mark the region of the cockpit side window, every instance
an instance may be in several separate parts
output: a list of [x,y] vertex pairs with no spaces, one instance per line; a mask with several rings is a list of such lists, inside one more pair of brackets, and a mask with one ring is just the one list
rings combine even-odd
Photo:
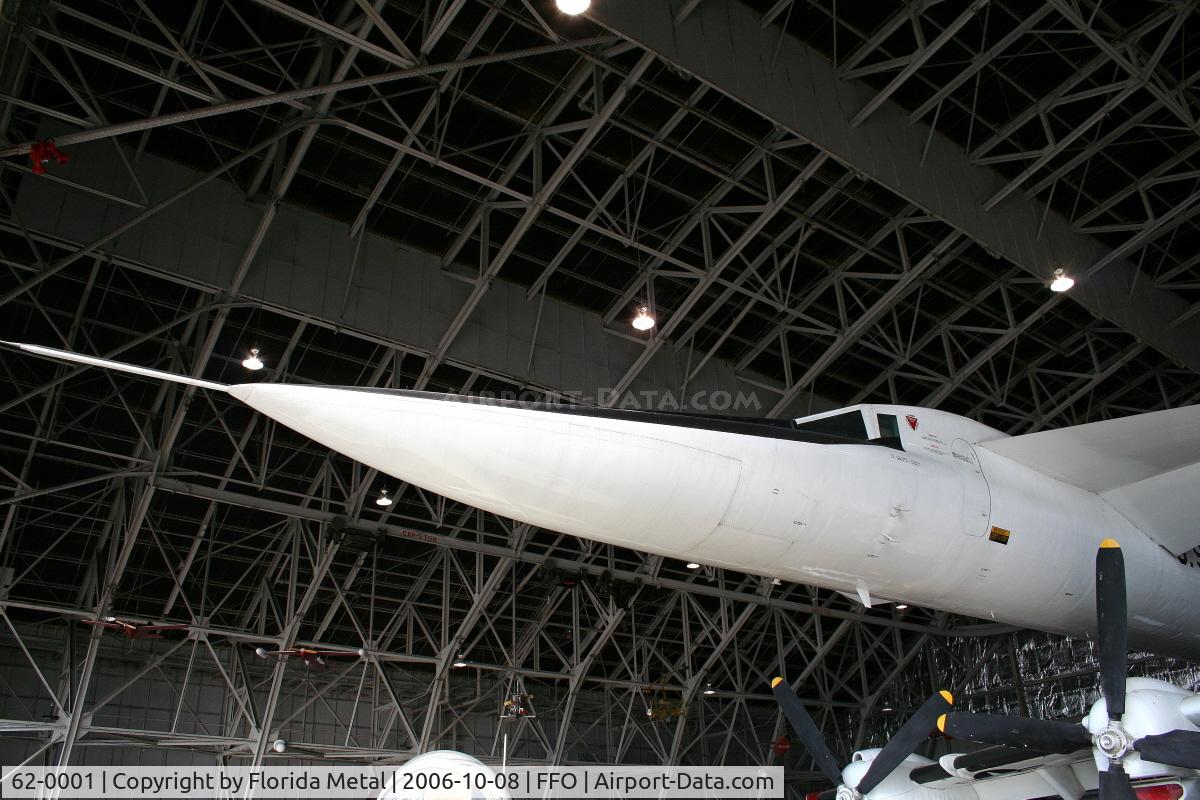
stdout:
[[801,422],[795,423],[795,429],[864,440],[868,439],[862,411],[853,411]]
[[891,439],[900,439],[900,433],[897,416],[893,414],[878,414],[877,416],[880,438]]
[[904,449],[900,434],[900,430],[897,416],[893,414],[885,414],[881,413],[876,415],[879,433],[879,439],[898,449]]

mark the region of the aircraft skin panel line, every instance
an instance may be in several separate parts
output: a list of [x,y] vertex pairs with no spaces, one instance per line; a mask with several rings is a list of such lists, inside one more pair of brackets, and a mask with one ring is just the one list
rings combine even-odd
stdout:
[[1200,494],[1195,490],[1200,484],[1200,461],[1174,470],[1104,492],[1100,496],[1136,526],[1174,555],[1179,556],[1200,546]]
[[[903,602],[1075,637],[1095,635],[1094,558],[1102,540],[1119,541],[1128,573],[1129,639],[1132,647],[1200,659],[1200,564],[1172,556],[1105,496],[1049,475],[998,450],[1007,440],[995,429],[943,411],[872,403],[792,421],[751,421],[465,398],[419,392],[258,383],[214,387],[321,444],[397,479],[489,512],[567,534],[673,558],[813,585],[880,603]],[[78,361],[76,354],[47,350],[38,353]]]
[[1200,405],[1195,405],[983,442],[979,446],[1046,475],[1100,495],[1141,530],[1176,556],[1200,546],[1200,495],[1194,489],[1200,476]]
[[[486,510],[576,536],[751,573],[812,584],[857,596],[861,582],[874,598],[894,599],[1038,629],[1080,635],[1094,627],[1093,554],[1102,538],[1119,539],[1131,568],[1131,639],[1139,646],[1200,655],[1200,571],[1179,563],[1094,493],[1057,481],[983,449],[976,465],[950,446],[959,431],[936,435],[937,413],[910,409],[920,420],[901,450],[865,444],[821,444],[638,421],[636,416],[565,414],[513,404],[460,402],[403,392],[374,393],[324,387],[256,384],[230,387],[231,394],[283,424],[397,478]],[[1011,532],[1004,544],[963,531],[964,480],[977,480],[981,471],[990,487],[990,522]]]

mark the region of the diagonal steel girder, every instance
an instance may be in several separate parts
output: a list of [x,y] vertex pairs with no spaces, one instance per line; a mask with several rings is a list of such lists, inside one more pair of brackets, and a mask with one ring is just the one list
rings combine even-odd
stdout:
[[[340,548],[340,541],[335,540],[324,545],[320,560],[314,565],[312,577],[299,601],[290,616],[280,637],[280,649],[285,649],[293,646],[301,625],[310,607],[316,598]],[[274,716],[281,695],[288,658],[277,658],[266,702],[260,714],[260,727],[253,746],[252,766],[260,766],[273,735]],[[304,536],[303,526],[297,524],[293,536]]]
[[796,303],[788,305],[783,311],[781,318],[768,334],[764,335],[737,363],[736,368],[743,371],[768,347],[786,332],[787,327],[795,320],[803,315],[824,293],[830,289],[863,258],[889,237],[899,233],[910,215],[917,210],[910,204],[900,211],[895,219],[886,224],[873,234],[863,247],[859,248],[834,269],[830,270]]
[[941,0],[916,0],[905,4],[904,10],[891,16],[878,28],[837,67],[841,72],[850,72],[858,69],[859,65],[904,25],[916,21],[924,11],[943,1]]
[[1038,320],[1057,305],[1062,298],[1062,294],[1051,294],[1043,302],[1021,321],[1013,324],[979,353],[957,370],[949,370],[949,378],[943,382],[920,403],[924,407],[936,408],[950,396],[971,376],[1025,332]]
[[[543,126],[554,123],[558,117],[575,99],[586,83],[591,74],[587,64],[578,63],[567,79],[563,89],[555,100],[536,123]],[[487,194],[484,202],[480,204],[442,257],[442,263],[444,267],[451,265],[482,223],[488,211],[488,205],[501,197],[502,193],[498,188],[494,188]],[[525,140],[506,166],[496,182],[507,187],[528,159],[533,155],[536,147],[540,144],[534,136]]]
[[1021,433],[1031,433],[1040,430],[1102,382],[1110,377],[1118,370],[1142,353],[1145,349],[1145,344],[1139,342],[1134,344],[1112,359],[1081,383],[1067,387],[1060,395],[1051,399],[1052,405],[1049,410],[1032,419],[1029,427]]
[[439,5],[440,12],[426,33],[420,49],[422,55],[428,55],[440,39],[449,29],[450,25],[465,5],[466,0],[450,0],[449,4],[443,3]]
[[895,354],[895,360],[886,370],[880,373],[862,388],[850,401],[850,405],[865,402],[878,387],[890,381],[906,368],[922,370],[911,359],[941,337],[944,328],[952,325],[960,318],[973,310],[994,291],[1003,291],[1004,283],[1013,279],[1013,273],[998,277],[997,283],[986,286],[926,332],[921,338],[906,348],[904,352]]
[[[460,74],[459,70],[451,70],[444,74],[414,122],[409,127],[403,140],[405,146],[414,146],[418,144],[418,136],[430,118],[439,107],[441,98]],[[368,216],[397,170],[407,155],[406,151],[398,150],[386,167],[350,227],[349,236],[356,237],[366,223]],[[459,50],[456,59],[461,60],[467,57],[477,46],[499,12],[496,7],[491,7],[487,12],[472,34]]]
[[647,264],[644,275],[631,281],[619,299],[610,305],[603,318],[605,324],[609,324],[620,314],[625,312],[643,285],[652,281],[655,272],[666,261],[673,258],[697,227],[703,223],[705,216],[714,210],[724,197],[770,156],[768,146],[778,141],[780,135],[777,131],[771,133],[742,159],[727,178],[710,191],[707,195],[673,231],[662,249],[663,255],[657,256]]
[[988,0],[973,0],[935,39],[910,56],[901,70],[890,80],[888,84],[860,109],[851,120],[852,125],[857,126],[861,124],[893,94],[948,42],[987,5]]
[[[645,145],[593,206],[585,218],[588,223],[594,222],[608,206],[621,190],[630,185],[633,177],[644,165],[648,166],[656,150],[686,118],[690,110],[696,106],[708,90],[707,86],[700,86],[671,116],[655,134],[652,140]],[[526,292],[527,299],[532,299],[540,292],[553,274],[582,239],[586,231],[585,226],[579,226],[548,263],[543,271]]]
[[613,393],[606,403],[612,404],[618,400],[662,346],[673,331],[684,323],[690,310],[701,300],[705,293],[728,267],[739,257],[742,251],[788,203],[825,162],[828,156],[820,152],[808,164],[786,187],[776,193],[759,214],[743,231],[718,260],[710,266],[682,303],[672,313],[670,318],[657,334],[647,342],[635,361],[615,384]]
[[[441,694],[452,660],[470,633],[482,617],[508,576],[512,560],[508,558],[501,558],[487,579],[477,592],[473,593],[472,604],[453,637],[450,637],[437,656],[430,694],[417,747],[419,752],[427,752],[433,739],[438,707],[442,701]],[[452,551],[445,551],[442,555],[449,570]]]
[[961,69],[909,115],[911,122],[920,119],[933,110],[956,90],[1002,54],[1043,19],[1051,10],[1048,5],[1042,5],[1027,15],[1008,33],[994,44],[986,51],[979,53],[965,68]]
[[[1003,386],[999,387],[1001,397],[1005,398],[1012,394],[1017,386],[1032,379],[1041,368],[1066,352],[1072,352],[1080,343],[1102,326],[1100,320],[1093,320],[1091,323],[1075,330],[1056,347],[1046,350],[1028,362],[1018,371],[1006,378]],[[985,396],[976,404],[966,416],[976,418],[990,405],[1000,402],[991,397]],[[1040,413],[1040,402],[1035,398],[1034,403],[1037,407],[1031,411],[1024,413],[1022,420],[1031,424],[1035,414]]]
[[[696,698],[709,672],[722,657],[725,651],[748,621],[756,610],[754,605],[746,605],[742,611],[721,633],[721,637],[714,645],[706,660],[696,672],[688,678],[680,701],[685,708]],[[678,763],[683,745],[683,738],[687,716],[680,716],[676,726],[667,763],[673,765]],[[769,579],[764,579],[764,590],[770,589],[771,584]]]
[[[279,204],[298,168],[317,129],[317,125],[309,125],[301,138],[267,208],[239,263],[229,287],[229,295],[236,295],[245,279],[275,214]],[[106,612],[120,583],[157,489],[154,481],[146,481],[134,506],[121,552],[108,575],[97,609],[98,615]],[[73,710],[68,732],[59,763],[68,764],[80,724],[80,715],[95,662],[101,629],[96,628],[90,641],[80,688],[79,707]],[[155,461],[155,473],[164,466],[182,428],[185,413],[195,388],[187,387],[163,436]],[[214,350],[230,311],[229,306],[218,309],[197,352],[191,373],[194,377],[201,374]],[[345,55],[335,74],[335,81],[341,80],[348,72],[357,54],[353,47]],[[329,90],[318,103],[318,112],[326,113],[336,92]],[[261,761],[266,746],[265,729],[260,735],[255,751],[256,761]],[[273,708],[282,679],[282,672],[277,670],[269,707]],[[359,34],[369,33],[371,23],[367,21],[360,26]]]
[[[1079,99],[1087,89],[1089,81],[1102,69],[1111,65],[1112,61],[1106,53],[1102,52],[1096,54],[1058,85],[1019,112],[1001,126],[985,141],[970,151],[971,158],[977,160],[984,157],[996,147],[1008,140],[1021,128],[1035,119],[1046,114],[1069,99]],[[1129,34],[1128,39],[1135,40],[1164,21],[1175,12],[1165,6],[1158,14],[1143,22]],[[1043,8],[1053,8],[1048,2]],[[1135,80],[1137,76],[1129,76]]]
[[1124,200],[1135,194],[1143,193],[1165,178],[1170,179],[1172,170],[1178,167],[1188,167],[1188,161],[1200,151],[1200,140],[1181,150],[1149,171],[1140,179],[1129,183],[1075,219],[1075,225],[1085,230],[1093,221],[1109,212]]
[[780,416],[799,395],[811,385],[812,381],[840,357],[889,310],[910,291],[919,279],[933,273],[945,263],[946,257],[962,236],[958,232],[952,232],[945,237],[919,261],[898,276],[893,285],[868,309],[846,329],[840,332],[836,340],[818,357],[801,378],[788,387],[770,411],[768,416]]
[[1160,215],[1154,216],[1135,228],[1136,233],[1089,266],[1085,274],[1090,277],[1104,269],[1118,259],[1137,250],[1153,241],[1159,236],[1185,223],[1200,214],[1200,190],[1193,192],[1170,209]]
[[[1126,41],[1136,41],[1171,16],[1175,17],[1164,40],[1145,64],[1138,64],[1128,56],[1131,48],[1111,42],[1103,37],[1094,26],[1091,19],[1085,19],[1079,4],[1066,0],[1047,0],[1048,4],[1073,25],[1109,59],[1129,75],[1142,83],[1144,89],[1153,96],[1188,128],[1194,130],[1197,122],[1189,107],[1188,100],[1175,84],[1163,89],[1153,78],[1168,41],[1192,12],[1192,3],[1168,4],[1156,15],[1143,22],[1128,35],[1122,37]],[[1101,13],[1097,2],[1096,13]]]
[[1200,314],[1200,302],[1198,302],[1179,314],[1179,316],[1172,320],[1172,325],[1181,324],[1194,317]]
[[[560,715],[560,726],[550,758],[550,764],[555,765],[561,764],[568,744],[569,728],[583,680],[626,616],[627,608],[614,608],[611,604],[601,612],[600,627],[593,629],[585,642],[580,645],[587,652],[572,667],[570,673],[568,695],[563,709]],[[590,599],[598,605],[602,605],[602,601],[588,590]]]
[[[288,90],[125,122],[112,124],[56,136],[56,143],[62,146],[118,136],[235,112],[255,109],[276,104],[290,104],[316,96],[442,73],[448,71],[482,66],[503,61],[529,57],[611,43],[612,36],[601,36],[536,46],[519,50],[473,57],[454,62],[418,66],[355,78],[348,78],[324,84]],[[22,143],[0,146],[0,158],[28,153],[36,142],[31,140]]]
[[1061,137],[1037,153],[1037,157],[1018,174],[988,198],[982,206],[987,210],[992,210],[1003,200],[1023,185],[1023,183],[1050,162],[1085,133],[1104,119],[1116,108],[1142,87],[1135,79],[1128,79],[1110,88],[1117,90],[1099,107],[1081,123],[1073,128],[1067,135]]
[[[423,387],[436,368],[446,356],[455,339],[519,243],[532,226],[555,192],[590,149],[593,142],[656,58],[651,52],[645,52],[596,114],[554,171],[537,190],[515,227],[497,253],[489,261],[487,268],[474,280],[471,292],[441,338],[424,367],[416,385],[418,389]],[[568,100],[573,98],[572,93],[564,93],[562,97]],[[517,168],[524,159],[514,159]],[[536,140],[531,146],[538,146]]]
[[[1047,280],[1056,266],[1081,269],[1103,255],[1106,249],[1099,241],[1076,233],[1064,218],[1016,192],[989,212],[981,202],[1005,183],[995,171],[973,163],[959,146],[918,123],[909,124],[906,113],[889,99],[866,123],[854,128],[846,118],[849,110],[860,107],[869,90],[860,83],[841,80],[825,55],[787,35],[780,39],[761,28],[756,12],[739,4],[702,4],[685,23],[676,27],[667,8],[608,3],[595,6],[590,15],[603,25],[648,48],[849,165],[1042,280]],[[1182,365],[1200,373],[1200,319],[1190,318],[1172,329],[1169,323],[1189,306],[1178,294],[1135,280],[1137,266],[1121,259],[1075,287],[1070,297],[1096,315],[1111,320]],[[772,81],[761,77],[771,72],[770,60],[776,61]],[[1102,53],[1100,64],[1110,62]]]
[[[395,52],[366,40],[366,33],[359,35],[353,34],[336,25],[306,13],[280,0],[252,0],[257,4],[309,27],[329,37],[349,45],[358,51],[369,54],[394,66],[403,67],[413,67],[417,62],[410,52]],[[363,7],[368,13],[366,19],[367,31],[375,27],[375,22],[379,17],[380,8],[375,8],[364,2]]]
[[[816,199],[766,248],[748,264],[728,286],[717,301],[711,304],[691,325],[686,333],[677,339],[675,347],[679,350],[696,336],[711,317],[724,307],[740,287],[752,277],[757,276],[758,269],[773,256],[778,257],[778,252],[791,240],[786,254],[776,266],[774,274],[778,275],[783,263],[792,261],[794,270],[800,250],[811,236],[820,230],[812,221],[820,211],[840,195],[854,178],[852,173],[848,172]],[[700,363],[689,372],[689,379],[697,375],[754,305],[758,298],[748,299],[735,321],[728,326]]]
[[[1139,90],[1149,91],[1154,100],[1133,115],[1135,117],[1147,115],[1150,111],[1174,101],[1174,95],[1182,96],[1187,87],[1195,80],[1194,76],[1183,81],[1169,97],[1160,91],[1154,91],[1149,78],[1165,53],[1165,49],[1181,28],[1189,12],[1185,8],[1167,8],[1139,26],[1129,37],[1135,42],[1168,19],[1173,17],[1156,48],[1145,64],[1135,69],[1130,65],[1129,69],[1130,77],[1112,88],[1123,86],[1122,90],[1113,95],[1084,121],[1072,127],[1069,133],[1052,141],[1038,153],[1036,159],[985,202],[985,208],[990,209],[1063,152],[1086,131],[1102,123],[1110,112]],[[1044,107],[1039,103],[1043,117],[1056,105],[1066,101],[1067,97],[1059,96],[1058,101]],[[1101,54],[1117,60],[1112,51],[1105,50]],[[1096,36],[1090,29],[1086,32],[1091,39]],[[1069,99],[1078,99],[1083,93],[1077,93]],[[1189,127],[1195,132],[1195,123],[1189,123]],[[1077,163],[1077,156],[1068,163]]]
[[789,10],[795,0],[777,0],[772,6],[763,13],[761,24],[764,28],[768,26],[780,15]]

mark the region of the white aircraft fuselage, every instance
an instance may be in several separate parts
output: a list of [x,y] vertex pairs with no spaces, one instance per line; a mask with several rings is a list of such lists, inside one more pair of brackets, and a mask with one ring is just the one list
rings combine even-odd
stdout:
[[[948,412],[892,406],[859,406],[868,435],[860,440],[824,435],[791,423],[513,403],[414,392],[269,384],[228,386],[229,393],[288,427],[395,478],[500,515],[561,532],[670,557],[824,587],[874,602],[904,602],[1061,634],[1088,635],[1095,631],[1094,556],[1101,539],[1119,539],[1127,566],[1131,646],[1191,658],[1200,658],[1200,570],[1159,546],[1097,494],[1062,482],[975,445],[1004,434]],[[883,416],[898,422],[899,437],[879,438]]]

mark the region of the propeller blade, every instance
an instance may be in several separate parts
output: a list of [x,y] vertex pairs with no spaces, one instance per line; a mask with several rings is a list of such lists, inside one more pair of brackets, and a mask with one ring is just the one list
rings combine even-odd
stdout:
[[958,755],[953,760],[953,768],[964,770],[970,773],[975,773],[1022,762],[1037,757],[1042,754],[1000,746],[992,746],[970,753]]
[[1097,619],[1101,672],[1101,687],[1110,720],[1118,721],[1124,713],[1127,666],[1127,606],[1124,563],[1119,543],[1112,539],[1104,539],[1101,544],[1096,556],[1096,589]]
[[1134,742],[1133,746],[1144,760],[1185,768],[1200,769],[1200,732],[1181,730],[1175,730],[1162,734],[1146,736]]
[[1099,772],[1099,800],[1137,800],[1127,774],[1119,763],[1110,762],[1108,770]]
[[1093,746],[1091,736],[1080,724],[1074,723],[985,714],[950,713],[938,721],[938,728],[951,737],[984,744],[1000,745],[1043,753],[1067,754]]
[[945,714],[952,708],[953,698],[949,692],[944,690],[931,696],[887,743],[874,759],[856,788],[861,794],[866,795],[891,773],[928,738],[930,731],[933,730],[939,717]]
[[772,690],[783,713],[797,736],[822,773],[836,786],[841,784],[842,778],[838,763],[824,741],[815,723],[794,692],[779,676],[771,681]]

